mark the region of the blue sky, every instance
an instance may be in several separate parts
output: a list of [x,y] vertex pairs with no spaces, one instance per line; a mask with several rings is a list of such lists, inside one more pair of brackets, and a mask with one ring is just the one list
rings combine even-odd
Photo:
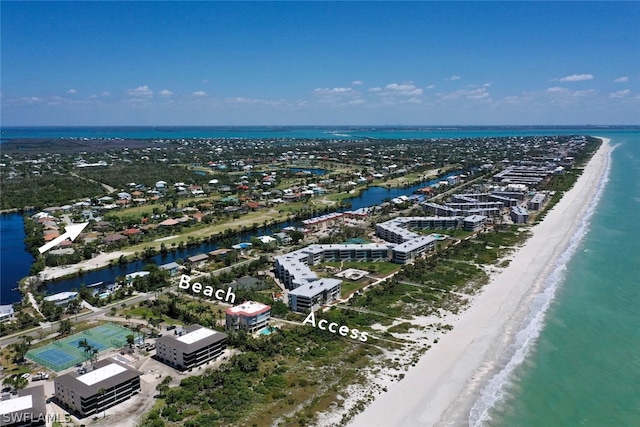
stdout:
[[83,2],[1,2],[1,117],[3,125],[400,125],[615,124],[640,124],[640,2],[495,2]]

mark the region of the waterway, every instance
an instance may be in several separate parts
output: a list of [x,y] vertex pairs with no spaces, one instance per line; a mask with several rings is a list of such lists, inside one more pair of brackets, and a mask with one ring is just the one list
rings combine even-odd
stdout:
[[[21,214],[11,213],[0,216],[2,227],[2,245],[0,245],[2,265],[2,280],[0,284],[2,303],[6,304],[20,301],[20,293],[10,290],[17,286],[17,281],[28,275],[29,270],[34,258],[26,251],[23,241],[25,236],[23,220]],[[208,242],[199,245],[158,255],[148,259],[128,263],[90,272],[78,277],[55,281],[48,284],[47,288],[49,294],[77,289],[83,284],[88,285],[99,282],[112,283],[117,277],[141,270],[149,263],[160,265],[219,248],[219,243]],[[381,187],[370,187],[354,198],[345,200],[350,205],[349,210],[380,205],[385,201],[403,195],[411,195],[417,190],[425,186],[433,185],[440,181],[461,172],[456,171],[434,180],[403,188],[388,189]],[[253,237],[272,234],[287,226],[302,226],[300,222],[284,222],[267,228],[259,228],[255,231],[237,234],[233,238],[233,244],[243,241],[249,241]]]
[[9,304],[15,302],[20,301],[21,297],[20,293],[13,289],[17,288],[19,280],[28,275],[30,267],[34,260],[31,254],[27,252],[24,243],[25,235],[22,215],[17,213],[0,215],[0,304]]
[[327,171],[325,169],[315,168],[302,168],[298,167],[296,168],[289,168],[290,171],[294,173],[303,172],[307,172],[313,175],[322,175],[326,174]]

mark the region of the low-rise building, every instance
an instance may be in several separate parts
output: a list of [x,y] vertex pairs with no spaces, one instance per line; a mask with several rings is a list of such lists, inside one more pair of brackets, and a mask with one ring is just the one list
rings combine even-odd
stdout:
[[482,229],[486,223],[487,217],[482,215],[471,215],[463,219],[463,230],[468,231],[477,231]]
[[201,253],[203,254],[198,254],[187,258],[187,261],[191,266],[196,267],[200,267],[204,266],[207,261],[209,260],[209,256],[207,254]]
[[414,260],[425,252],[433,248],[438,240],[432,236],[422,236],[417,238],[407,241],[392,248],[392,262],[400,264],[406,264]]
[[278,241],[280,244],[285,245],[289,245],[293,243],[293,241],[289,234],[284,232],[278,232],[280,233],[275,233],[274,236]]
[[318,280],[311,281],[299,286],[288,293],[289,308],[293,311],[298,312],[308,312],[314,310],[339,298],[341,293],[341,285],[342,281],[338,279],[323,278]]
[[78,296],[78,292],[62,292],[56,294],[44,297],[44,301],[52,302],[56,305],[62,305],[66,304],[71,301],[76,299]]
[[14,316],[14,309],[12,304],[7,304],[9,305],[0,305],[0,322],[10,321],[13,320]]
[[55,398],[61,405],[81,418],[103,411],[128,399],[141,390],[140,378],[141,372],[112,359],[105,359],[95,363],[93,370],[81,375],[73,372],[54,378]]
[[544,204],[546,200],[546,195],[543,193],[537,193],[529,200],[528,205],[528,209],[531,210],[537,211],[542,209]]
[[352,261],[385,261],[389,259],[390,250],[389,245],[375,244],[327,244],[323,245],[311,245],[305,248],[280,256],[275,257],[275,273],[278,278],[282,280],[285,285],[288,289],[293,289],[306,283],[317,279],[319,277],[308,267],[322,262],[333,261],[345,262]]
[[271,306],[259,302],[249,301],[245,301],[240,305],[226,309],[226,330],[237,330],[241,329],[251,333],[255,332],[269,325],[271,310]]
[[227,335],[204,327],[196,324],[186,328],[186,334],[179,336],[166,335],[161,337],[156,340],[156,357],[161,361],[180,370],[187,370],[206,363],[211,360],[214,360],[225,350],[227,341]]
[[170,276],[171,276],[177,275],[181,268],[180,264],[179,264],[175,262],[169,262],[171,263],[164,264],[159,266],[160,269],[169,272]]
[[9,396],[9,399],[0,401],[0,427],[36,427],[45,426],[47,421],[44,386],[37,386],[26,389],[19,390],[17,397]]
[[529,220],[529,214],[526,208],[518,206],[515,206],[511,208],[510,217],[512,221],[516,224],[520,224],[527,223]]

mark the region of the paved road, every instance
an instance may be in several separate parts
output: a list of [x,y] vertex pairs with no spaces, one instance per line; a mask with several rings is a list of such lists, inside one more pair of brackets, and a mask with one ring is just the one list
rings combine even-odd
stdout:
[[[86,321],[103,316],[110,311],[111,307],[119,307],[123,302],[130,306],[156,297],[156,292],[152,292],[134,296],[128,299],[115,302],[101,308],[94,308],[93,311],[76,315],[68,318],[72,323],[76,323]],[[44,337],[48,337],[58,331],[59,322],[46,322],[35,328],[25,331],[21,331],[3,338],[0,341],[0,348],[4,347],[19,341],[21,336],[29,336],[35,338],[39,338],[42,333]],[[221,268],[210,273],[212,275],[219,275],[229,271],[233,268],[259,259],[257,257],[245,260],[228,267]],[[177,284],[173,286],[162,288],[161,292],[176,292],[178,289]],[[202,272],[192,272],[191,279],[207,274]],[[177,283],[179,277],[172,279]]]

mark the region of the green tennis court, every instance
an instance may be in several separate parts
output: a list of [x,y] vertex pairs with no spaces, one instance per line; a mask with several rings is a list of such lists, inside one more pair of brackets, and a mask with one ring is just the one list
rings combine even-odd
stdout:
[[127,335],[135,335],[133,331],[122,326],[110,323],[107,323],[56,341],[39,348],[30,350],[26,353],[25,357],[31,360],[55,371],[60,371],[87,360],[90,354],[84,350],[79,344],[85,342],[93,348],[97,349],[99,352],[106,351],[112,348],[119,348],[127,344]]

